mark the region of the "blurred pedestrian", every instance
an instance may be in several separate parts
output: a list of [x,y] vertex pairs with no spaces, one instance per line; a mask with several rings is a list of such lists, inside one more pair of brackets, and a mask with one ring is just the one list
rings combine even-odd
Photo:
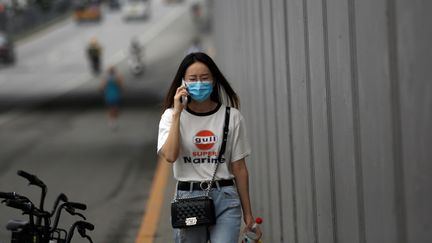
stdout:
[[186,54],[186,55],[197,52],[205,52],[205,51],[202,45],[201,39],[199,37],[195,37],[192,41],[192,42],[191,46],[187,49]]
[[196,1],[197,2],[192,3],[191,6],[190,10],[192,15],[192,19],[195,25],[198,27],[200,26],[200,24],[202,16],[202,11],[200,3]]
[[94,75],[99,75],[101,70],[102,48],[98,41],[96,37],[92,37],[86,49],[87,55]]
[[107,109],[108,121],[108,125],[115,131],[118,127],[118,120],[120,108],[121,96],[121,92],[123,88],[123,80],[121,76],[117,73],[116,69],[112,65],[108,70],[107,76],[102,80],[100,87],[104,95],[104,99]]
[[139,60],[141,61],[143,55],[144,49],[143,45],[142,45],[139,40],[136,36],[132,38],[131,39],[130,46],[129,50],[131,55],[136,55]]
[[[248,174],[245,159],[251,152],[247,136],[244,118],[238,109],[239,105],[239,98],[212,59],[206,53],[196,52],[188,55],[184,58],[171,84],[163,106],[164,112],[160,120],[157,150],[160,157],[173,164],[174,176],[177,182],[176,198],[188,198],[203,195],[209,181],[214,177],[214,182],[210,188],[209,195],[213,200],[215,206],[216,224],[211,226],[195,226],[188,228],[175,229],[175,243],[201,243],[210,241],[216,243],[238,242],[240,232],[242,213],[244,222],[246,226],[244,230],[251,228],[254,222],[250,201],[249,193]],[[227,136],[226,149],[221,149],[224,140],[223,129],[225,118],[229,112],[229,128]],[[231,106],[230,112],[226,106]],[[182,102],[187,97],[187,102]],[[261,230],[257,232],[261,236]]]
[[129,67],[134,75],[138,75],[142,73],[144,70],[143,53],[144,55],[144,46],[140,43],[138,38],[134,36],[131,40],[129,51],[130,51],[130,57],[128,62],[129,66]]

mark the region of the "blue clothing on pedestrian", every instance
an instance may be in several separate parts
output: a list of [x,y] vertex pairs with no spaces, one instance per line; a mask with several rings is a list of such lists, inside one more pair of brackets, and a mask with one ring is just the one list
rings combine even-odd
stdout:
[[104,94],[105,96],[105,101],[107,105],[114,106],[119,105],[121,97],[120,94],[120,89],[119,85],[116,81],[116,77],[112,75],[110,75],[107,79],[107,81]]

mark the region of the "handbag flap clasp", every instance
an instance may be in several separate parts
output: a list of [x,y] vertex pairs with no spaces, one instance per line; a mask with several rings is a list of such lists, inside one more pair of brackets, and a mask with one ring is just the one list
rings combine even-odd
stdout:
[[197,223],[197,218],[195,217],[189,217],[191,218],[187,218],[185,219],[185,223],[187,226],[196,225]]

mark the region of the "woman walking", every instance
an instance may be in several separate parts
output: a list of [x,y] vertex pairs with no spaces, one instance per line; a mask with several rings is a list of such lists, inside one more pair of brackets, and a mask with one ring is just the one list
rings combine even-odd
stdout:
[[[182,198],[203,195],[204,186],[210,181],[216,168],[215,181],[212,185],[209,194],[214,201],[216,217],[216,224],[209,226],[197,226],[179,229],[175,229],[175,242],[202,243],[209,240],[213,243],[238,243],[242,215],[247,230],[254,224],[254,218],[251,208],[249,193],[248,173],[245,159],[251,152],[246,133],[245,121],[238,109],[239,105],[239,100],[237,95],[214,62],[209,56],[200,52],[188,54],[180,65],[165,99],[163,108],[164,112],[159,124],[158,153],[163,159],[173,164],[174,176],[177,182],[176,198]],[[225,152],[219,162],[218,157],[222,143],[225,116],[227,106],[231,107],[230,111],[228,133]],[[218,167],[214,166],[218,163]]]
[[102,80],[101,85],[102,92],[103,90],[105,103],[108,110],[108,125],[114,130],[118,128],[118,121],[119,112],[121,97],[121,90],[123,87],[123,80],[117,73],[115,67],[110,67],[108,70],[108,74],[106,78]]

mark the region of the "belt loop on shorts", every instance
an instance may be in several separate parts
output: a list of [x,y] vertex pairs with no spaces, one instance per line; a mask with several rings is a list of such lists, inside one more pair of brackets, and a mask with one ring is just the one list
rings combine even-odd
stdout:
[[177,180],[176,185],[175,192],[173,200],[174,202],[178,196],[178,190],[179,192],[178,187],[179,182]]
[[189,185],[190,183],[190,187],[189,191],[192,192],[193,190],[193,188],[194,182],[190,182]]
[[221,190],[219,182],[217,180],[213,182],[217,185],[216,186],[218,191],[220,191]]

